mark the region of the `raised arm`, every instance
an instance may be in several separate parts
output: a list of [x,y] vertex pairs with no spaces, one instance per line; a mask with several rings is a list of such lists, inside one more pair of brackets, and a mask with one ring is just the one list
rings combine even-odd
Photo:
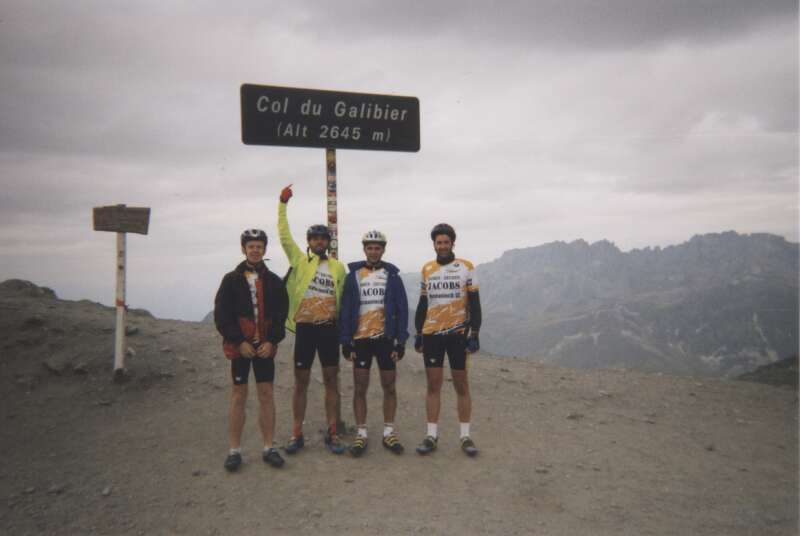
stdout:
[[295,266],[304,253],[302,251],[292,237],[291,231],[289,225],[287,215],[287,207],[289,199],[292,197],[293,193],[291,189],[291,184],[282,190],[278,210],[278,227],[280,243],[288,259],[291,266]]

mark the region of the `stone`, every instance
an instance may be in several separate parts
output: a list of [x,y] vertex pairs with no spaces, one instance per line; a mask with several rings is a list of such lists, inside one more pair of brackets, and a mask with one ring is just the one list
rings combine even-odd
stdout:
[[110,496],[112,492],[112,486],[107,486],[101,491],[101,495],[105,497]]
[[52,374],[56,375],[60,375],[68,369],[70,365],[71,360],[72,359],[64,355],[53,355],[46,358],[42,363],[43,367]]
[[139,332],[139,328],[135,326],[126,326],[125,331],[126,336],[133,336],[138,334]]
[[117,384],[123,384],[128,382],[132,379],[132,374],[124,368],[122,369],[118,369],[114,371],[112,381]]
[[46,322],[45,318],[41,315],[35,314],[24,318],[22,325],[22,329],[30,329],[38,327],[44,326]]
[[[16,380],[15,382],[18,386],[27,390],[32,390],[36,383],[35,377],[23,377]],[[9,414],[8,418],[14,418],[17,416],[14,414]]]

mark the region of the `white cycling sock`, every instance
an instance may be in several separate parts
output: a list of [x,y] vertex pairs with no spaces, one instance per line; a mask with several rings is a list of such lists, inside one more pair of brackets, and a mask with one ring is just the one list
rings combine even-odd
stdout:
[[357,435],[358,437],[367,438],[367,427],[365,426],[358,426],[357,431]]
[[469,422],[465,423],[461,422],[463,423],[460,423],[460,436],[461,438],[468,437],[470,434],[470,424]]
[[390,435],[394,432],[394,424],[392,423],[385,423],[384,426],[383,435],[384,437],[388,437]]
[[265,444],[263,449],[265,453],[266,452],[267,452],[273,448],[272,444]]
[[241,454],[242,449],[240,448],[242,447],[238,447],[236,448],[232,448],[229,450],[229,454],[231,455],[236,454]]
[[427,423],[427,435],[436,438],[438,438],[438,424],[436,423]]

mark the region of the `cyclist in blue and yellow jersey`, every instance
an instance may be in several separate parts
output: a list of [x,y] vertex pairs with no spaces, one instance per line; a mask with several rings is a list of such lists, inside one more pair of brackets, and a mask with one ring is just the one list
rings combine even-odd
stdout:
[[396,454],[401,454],[404,449],[396,435],[394,421],[397,404],[396,388],[396,363],[403,357],[408,336],[408,304],[405,289],[397,267],[382,260],[387,241],[383,232],[374,230],[367,233],[361,238],[366,260],[349,264],[350,272],[346,279],[342,302],[340,336],[344,358],[353,362],[354,392],[354,411],[357,428],[357,435],[350,448],[351,455],[358,457],[367,449],[367,403],[366,399],[373,356],[377,360],[383,392],[383,413],[384,419],[383,446]]
[[338,316],[346,271],[342,263],[327,254],[331,238],[328,228],[323,225],[312,225],[306,233],[307,243],[306,251],[301,250],[292,237],[287,218],[287,204],[293,194],[290,185],[283,189],[280,196],[278,225],[280,241],[289,261],[290,271],[285,281],[289,297],[289,308],[286,327],[295,333],[294,361],[295,383],[293,398],[293,412],[294,420],[292,436],[285,449],[288,454],[296,454],[304,445],[302,427],[305,417],[310,371],[315,355],[318,354],[322,369],[325,392],[325,408],[328,427],[325,437],[326,448],[337,455],[346,450],[337,433],[337,424],[339,356]]
[[423,354],[427,378],[426,410],[427,414],[427,435],[416,450],[423,455],[433,452],[437,448],[441,390],[443,379],[443,365],[445,352],[448,358],[453,383],[457,396],[457,407],[460,424],[460,442],[462,450],[469,456],[474,456],[479,452],[470,436],[471,400],[467,375],[468,354],[479,351],[479,331],[481,323],[481,310],[477,279],[473,265],[469,261],[455,257],[453,250],[456,234],[450,225],[441,222],[432,229],[431,237],[437,258],[425,264],[422,270],[420,297],[415,316],[415,349]]

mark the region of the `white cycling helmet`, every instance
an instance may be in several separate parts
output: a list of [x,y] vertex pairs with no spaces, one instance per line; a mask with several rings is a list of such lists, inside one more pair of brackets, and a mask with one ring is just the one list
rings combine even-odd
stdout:
[[385,246],[387,242],[386,236],[381,232],[377,230],[372,230],[365,233],[362,237],[362,244],[366,245],[368,243],[379,243]]

